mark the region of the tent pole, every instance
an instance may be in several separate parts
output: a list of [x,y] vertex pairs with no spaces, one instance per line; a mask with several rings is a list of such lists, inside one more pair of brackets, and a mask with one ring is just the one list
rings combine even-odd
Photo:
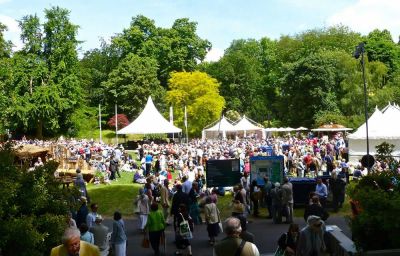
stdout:
[[116,141],[116,145],[118,145],[118,133],[117,135],[118,128],[118,124],[117,109],[117,104],[115,104],[115,125]]

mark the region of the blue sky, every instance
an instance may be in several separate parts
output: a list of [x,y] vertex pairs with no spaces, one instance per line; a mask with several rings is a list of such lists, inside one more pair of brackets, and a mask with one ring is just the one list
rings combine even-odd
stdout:
[[98,47],[100,37],[107,39],[128,27],[132,17],[141,14],[154,20],[158,27],[170,27],[176,19],[186,17],[198,23],[198,35],[210,41],[214,47],[208,56],[208,60],[217,60],[234,39],[242,39],[268,37],[277,39],[282,35],[292,35],[308,29],[326,27],[331,25],[340,24],[346,25],[355,31],[365,34],[376,28],[390,30],[397,43],[400,33],[400,1],[394,0],[257,0],[249,1],[231,0],[96,0],[0,0],[0,21],[8,26],[9,30],[6,34],[6,38],[13,41],[17,49],[21,47],[19,40],[19,30],[16,20],[20,19],[25,15],[36,13],[39,17],[43,17],[43,10],[52,6],[59,6],[71,10],[70,18],[73,23],[80,26],[78,39],[84,41],[81,52]]

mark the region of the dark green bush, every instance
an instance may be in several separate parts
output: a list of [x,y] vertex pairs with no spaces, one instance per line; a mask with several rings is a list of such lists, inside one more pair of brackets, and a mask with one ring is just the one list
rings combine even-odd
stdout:
[[390,172],[375,173],[364,177],[357,183],[349,187],[348,193],[352,200],[356,202],[360,208],[360,213],[350,219],[350,223],[353,239],[359,249],[363,251],[374,250],[400,248],[400,175]]
[[5,144],[0,150],[0,241],[0,248],[3,255],[30,256],[48,255],[51,248],[60,243],[60,239],[66,226],[66,218],[69,208],[73,206],[70,199],[76,191],[71,189],[64,189],[54,177],[54,173],[58,165],[56,162],[48,162],[44,166],[33,171],[28,171],[26,167],[19,165],[15,165],[15,155],[11,144]]

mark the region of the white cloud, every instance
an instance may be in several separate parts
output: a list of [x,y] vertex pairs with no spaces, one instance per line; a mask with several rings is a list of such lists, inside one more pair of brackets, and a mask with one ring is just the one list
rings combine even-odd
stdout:
[[18,25],[18,22],[13,18],[9,16],[3,15],[0,14],[0,22],[7,26],[8,30],[4,33],[6,41],[7,40],[11,40],[14,46],[13,49],[15,51],[22,49],[23,45],[23,44],[20,39],[21,30],[20,29]]
[[205,60],[206,61],[210,62],[214,61],[214,62],[219,60],[224,54],[224,50],[223,50],[219,48],[212,48],[207,54]]
[[367,34],[375,29],[388,29],[391,33],[395,42],[397,42],[400,31],[400,19],[399,14],[400,8],[400,1],[394,0],[358,0],[353,4],[345,8],[328,18],[328,25],[342,24],[348,26],[356,32],[359,32],[363,34]]
[[0,4],[3,4],[11,1],[12,0],[0,0]]

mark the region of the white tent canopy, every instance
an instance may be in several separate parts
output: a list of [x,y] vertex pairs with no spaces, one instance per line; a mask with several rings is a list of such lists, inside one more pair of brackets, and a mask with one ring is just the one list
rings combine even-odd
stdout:
[[232,124],[223,116],[222,117],[219,122],[217,122],[212,126],[208,128],[203,129],[202,136],[204,140],[207,136],[207,134],[210,135],[214,136],[212,137],[218,136],[221,131],[224,139],[225,137],[226,139],[226,132],[232,132],[236,131],[236,130]]
[[234,129],[237,131],[252,131],[263,130],[263,128],[258,126],[253,123],[244,115],[242,119],[234,125]]
[[[395,146],[393,154],[395,156],[400,156],[400,109],[398,106],[389,104],[381,112],[377,107],[375,111],[368,120],[369,149],[369,153],[372,155],[376,155],[376,148],[374,147],[384,142],[396,145]],[[354,161],[360,158],[367,153],[366,146],[366,126],[364,122],[353,134],[348,136],[349,140],[349,151],[350,159]]]
[[143,110],[137,118],[131,123],[127,126],[117,132],[117,134],[151,134],[172,133],[180,133],[182,130],[172,124],[168,121],[159,113],[154,104],[150,95],[147,102]]
[[265,138],[265,133],[262,127],[256,125],[256,122],[253,122],[255,121],[248,119],[244,114],[243,118],[234,125],[234,129],[239,132],[243,131],[243,136],[246,137],[248,131],[252,132],[261,133],[261,137],[264,138]]

